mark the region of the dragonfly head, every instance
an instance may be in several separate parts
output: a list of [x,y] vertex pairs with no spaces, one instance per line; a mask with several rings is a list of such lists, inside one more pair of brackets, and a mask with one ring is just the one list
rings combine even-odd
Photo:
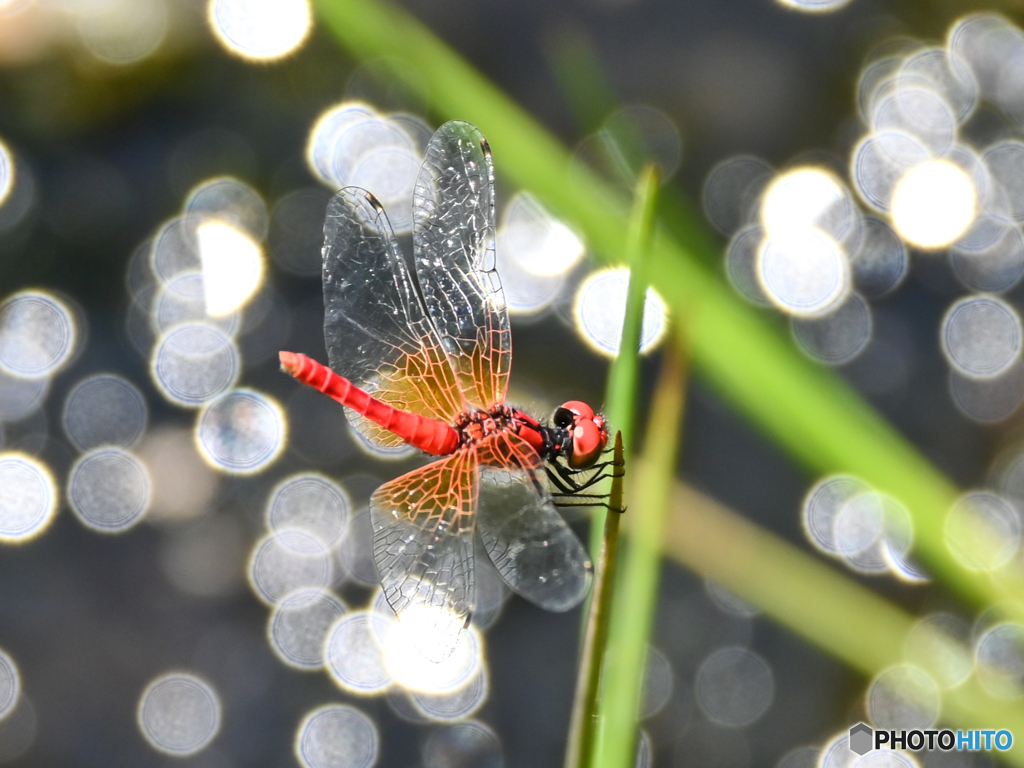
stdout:
[[555,409],[553,420],[554,426],[567,430],[571,438],[571,448],[567,456],[568,465],[574,469],[585,469],[595,464],[606,446],[608,438],[607,427],[603,416],[595,413],[590,406],[580,401],[569,401]]

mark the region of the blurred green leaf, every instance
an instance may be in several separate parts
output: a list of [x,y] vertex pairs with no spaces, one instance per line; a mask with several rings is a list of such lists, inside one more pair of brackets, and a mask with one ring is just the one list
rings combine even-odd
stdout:
[[[784,626],[871,678],[893,664],[911,663],[939,677],[930,660],[908,654],[907,638],[916,618],[829,566],[677,480],[671,490],[669,522],[660,541],[666,554],[685,567],[707,577],[757,607]],[[1020,700],[996,699],[982,689],[973,673],[966,682],[942,692],[941,722],[963,729],[1008,728],[1014,735],[1024,733],[1024,707]],[[1024,765],[1024,749],[1016,744],[1007,752],[992,750],[989,754],[1014,765]],[[639,533],[628,513],[624,518],[628,542]],[[637,474],[644,471],[643,461],[634,463]],[[633,497],[627,497],[632,510]]]

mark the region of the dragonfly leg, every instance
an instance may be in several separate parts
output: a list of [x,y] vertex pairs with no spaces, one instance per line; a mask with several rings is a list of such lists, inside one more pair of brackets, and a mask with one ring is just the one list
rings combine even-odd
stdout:
[[[583,470],[575,470],[561,464],[545,465],[548,475],[552,482],[559,490],[570,493],[578,492],[586,489],[607,478],[620,477],[624,475],[624,467],[614,462],[608,461]],[[586,478],[581,481],[576,478],[582,474],[586,474]]]
[[573,508],[602,508],[609,511],[614,511],[625,514],[626,508],[613,507],[606,501],[587,500],[580,503],[570,503],[566,500],[562,501],[553,498],[553,504],[558,508],[562,508],[566,509]]

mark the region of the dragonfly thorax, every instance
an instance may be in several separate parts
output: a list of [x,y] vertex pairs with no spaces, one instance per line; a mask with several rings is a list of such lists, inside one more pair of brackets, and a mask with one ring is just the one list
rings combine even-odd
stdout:
[[453,425],[460,435],[460,445],[467,445],[476,443],[489,436],[508,429],[516,431],[514,424],[515,417],[513,409],[504,405],[496,405],[489,411],[471,411],[460,414]]

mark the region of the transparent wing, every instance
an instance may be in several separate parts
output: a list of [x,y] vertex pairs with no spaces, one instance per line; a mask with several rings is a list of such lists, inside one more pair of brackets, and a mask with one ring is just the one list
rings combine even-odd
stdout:
[[495,217],[493,168],[489,149],[483,136],[471,124],[451,121],[441,126],[430,141],[416,184],[413,203],[415,268],[429,316],[437,331],[465,398],[472,406],[485,410],[504,400],[511,359],[511,337],[504,296],[494,262]]
[[478,490],[476,453],[468,448],[384,484],[371,497],[370,508],[373,531],[373,553],[386,599],[401,621],[411,621],[424,632],[422,650],[430,659],[443,659],[450,654],[468,623],[474,606],[473,510]]
[[[465,408],[453,371],[415,290],[408,270],[394,242],[394,237],[384,210],[371,194],[357,187],[345,187],[332,198],[327,209],[323,254],[324,330],[330,368],[394,407],[449,422]],[[401,439],[347,409],[353,423],[371,442],[389,447],[401,444]]]
[[566,611],[579,604],[588,591],[592,567],[583,545],[555,509],[546,486],[539,455],[522,439],[511,433],[500,433],[484,441],[478,448],[480,467],[480,487],[477,508],[477,524],[484,547],[498,571],[514,591],[546,610]]

